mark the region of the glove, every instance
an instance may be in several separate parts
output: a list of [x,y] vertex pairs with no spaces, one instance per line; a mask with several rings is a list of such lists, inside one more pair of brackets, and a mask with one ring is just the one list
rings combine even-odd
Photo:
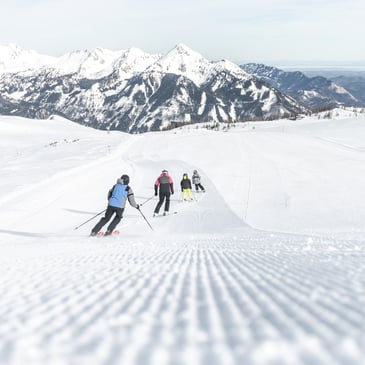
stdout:
[[156,191],[155,194],[156,197],[158,195]]
[[173,196],[174,192],[174,191],[172,191],[171,193]]
[[136,209],[140,210],[138,209],[140,209],[140,205],[138,204],[137,203]]

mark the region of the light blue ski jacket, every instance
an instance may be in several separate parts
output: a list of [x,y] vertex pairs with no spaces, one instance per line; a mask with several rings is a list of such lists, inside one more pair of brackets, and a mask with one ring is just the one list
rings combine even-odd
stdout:
[[132,206],[136,208],[138,207],[137,203],[135,202],[133,190],[127,185],[122,184],[122,180],[118,178],[117,182],[109,192],[108,195],[108,205],[119,208],[125,208],[126,203],[127,199]]

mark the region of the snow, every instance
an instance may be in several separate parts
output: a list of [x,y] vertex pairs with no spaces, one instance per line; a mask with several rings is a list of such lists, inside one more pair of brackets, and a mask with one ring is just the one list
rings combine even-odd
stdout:
[[53,57],[39,54],[33,50],[25,50],[16,45],[12,44],[7,46],[0,46],[0,74],[21,72],[25,75],[32,75],[35,71],[42,72],[42,71],[51,72],[57,75],[77,74],[79,78],[84,78],[97,79],[107,76],[116,70],[122,79],[127,79],[131,77],[136,73],[144,71],[148,67],[157,60],[161,58],[161,55],[150,55],[137,48],[132,48],[125,50],[114,51],[103,48],[96,48],[89,50],[79,50],[65,54],[59,57]]
[[[0,175],[0,364],[13,365],[99,364],[148,365],[156,364],[251,365],[361,365],[365,364],[365,247],[364,242],[365,116],[338,111],[337,119],[310,117],[297,121],[249,122],[224,131],[210,131],[194,126],[163,132],[135,135],[94,130],[57,117],[46,120],[31,120],[14,117],[0,117]],[[119,226],[120,236],[99,238],[87,236],[99,216],[78,228],[74,228],[106,209],[106,193],[123,173],[129,174],[137,202],[142,204],[141,211],[153,227],[152,231],[139,212],[128,205]],[[162,169],[168,169],[175,183],[170,216],[151,218],[156,201],[153,197],[153,183]],[[181,202],[179,184],[184,172],[190,175],[195,168],[200,172],[206,193],[194,193],[194,202]]]
[[0,74],[7,72],[11,73],[21,71],[25,71],[29,69],[42,67],[46,65],[52,64],[57,59],[53,57],[40,54],[33,50],[23,50],[18,46],[14,44],[10,44],[6,46],[0,46]]
[[91,79],[95,79],[105,77],[111,74],[115,70],[117,69],[122,79],[127,79],[133,76],[135,73],[143,71],[160,56],[155,55],[150,55],[136,48],[126,49],[128,50],[113,51],[102,48],[98,48],[91,50],[87,50],[72,52],[63,56],[61,56],[53,66],[56,72],[61,74],[78,73],[79,77],[83,77]]
[[235,64],[227,60],[223,60],[214,62],[208,60],[198,53],[183,44],[178,44],[171,50],[150,66],[147,71],[151,72],[168,73],[172,73],[178,75],[182,75],[192,80],[198,87],[211,78],[212,74],[215,75],[221,71],[228,72],[233,75],[244,80],[251,79],[252,77]]
[[113,70],[113,64],[118,58],[123,57],[124,51],[113,51],[101,48],[96,48],[92,50],[81,50],[69,53],[66,54],[58,58],[57,62],[51,67],[61,74],[66,74],[79,73],[80,77],[91,78],[101,78],[110,74]]
[[179,44],[171,50],[148,68],[149,73],[150,72],[173,73],[177,75],[182,75],[192,80],[195,84],[199,85],[206,80],[208,70],[210,70],[214,64],[206,59],[201,55],[183,44]]

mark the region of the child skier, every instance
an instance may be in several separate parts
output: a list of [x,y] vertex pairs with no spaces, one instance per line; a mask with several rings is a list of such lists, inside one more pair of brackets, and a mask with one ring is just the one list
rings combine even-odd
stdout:
[[203,186],[202,186],[200,182],[201,178],[197,171],[198,170],[194,170],[193,172],[192,181],[195,186],[195,189],[197,193],[199,189],[200,188],[202,192],[205,192],[205,190]]
[[130,205],[139,210],[139,205],[135,202],[133,190],[129,186],[129,175],[122,175],[120,179],[118,179],[116,184],[109,190],[108,195],[108,205],[106,211],[105,216],[101,218],[99,222],[95,226],[92,230],[90,235],[95,236],[100,230],[112,217],[115,212],[115,216],[107,228],[105,235],[111,235],[117,225],[121,221],[123,213],[126,204],[127,198]]
[[167,170],[162,170],[162,172],[158,178],[156,180],[154,186],[155,196],[157,196],[158,194],[158,190],[159,188],[159,200],[155,208],[153,216],[159,215],[158,214],[160,209],[165,199],[164,215],[165,215],[169,212],[170,200],[170,195],[174,194],[173,181]]
[[193,198],[191,190],[191,181],[188,177],[188,173],[184,173],[180,185],[181,185],[182,197],[183,200],[187,200],[186,197],[187,195],[191,201]]

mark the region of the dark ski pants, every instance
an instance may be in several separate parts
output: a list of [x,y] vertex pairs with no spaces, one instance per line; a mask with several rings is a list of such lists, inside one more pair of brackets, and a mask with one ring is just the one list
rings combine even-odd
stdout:
[[199,189],[199,188],[203,191],[205,191],[204,187],[199,183],[197,184],[195,184],[195,190],[198,191]]
[[113,206],[108,205],[106,212],[105,211],[105,216],[100,219],[100,220],[95,226],[92,230],[93,233],[98,233],[105,224],[109,222],[115,212],[115,216],[107,228],[107,231],[112,232],[119,223],[121,221],[124,209],[124,208],[113,207]]
[[158,214],[161,207],[165,199],[165,209],[163,209],[167,212],[169,211],[170,201],[170,197],[171,193],[169,192],[160,192],[159,195],[159,202],[158,202],[154,211],[157,215]]

